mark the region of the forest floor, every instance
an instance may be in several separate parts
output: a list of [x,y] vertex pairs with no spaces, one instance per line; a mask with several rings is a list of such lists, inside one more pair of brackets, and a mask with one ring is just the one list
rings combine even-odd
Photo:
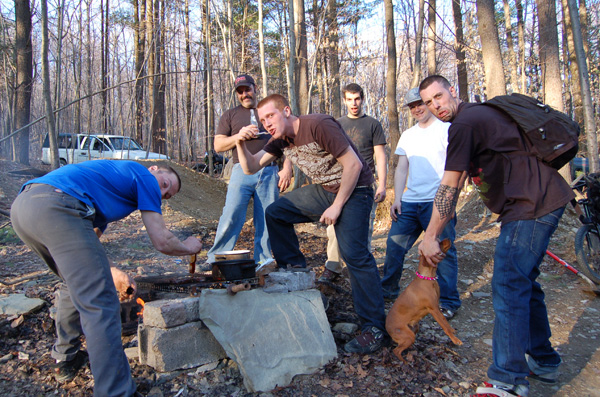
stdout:
[[[459,289],[463,305],[451,323],[464,345],[456,347],[429,316],[422,320],[416,343],[403,354],[408,363],[401,363],[389,347],[370,355],[347,354],[343,350],[344,341],[337,340],[339,357],[314,374],[295,377],[290,385],[266,393],[248,394],[235,361],[223,360],[215,369],[205,372],[192,370],[161,374],[131,358],[130,363],[139,391],[148,396],[239,396],[254,395],[277,396],[468,396],[486,379],[486,371],[491,359],[491,344],[494,316],[491,299],[491,281],[494,249],[500,226],[473,193],[464,193],[459,204],[456,245],[459,257]],[[562,356],[561,377],[555,386],[531,381],[530,396],[600,396],[600,301],[579,278],[548,256],[542,265],[539,280],[545,291],[552,333],[552,342]],[[88,367],[69,383],[59,384],[54,381],[49,351],[54,340],[54,328],[50,315],[58,282],[56,276],[48,275],[11,286],[0,284],[0,296],[19,293],[45,300],[48,304],[37,312],[18,318],[0,315],[0,394],[15,396],[86,396],[92,394],[93,380]],[[205,248],[198,262],[204,262],[207,249],[211,246],[225,197],[226,185],[221,181],[176,165],[182,177],[183,187],[179,194],[163,205],[167,227],[181,238],[193,235],[202,239]],[[123,270],[135,276],[153,273],[186,271],[188,260],[161,255],[152,246],[137,212],[125,219],[110,225],[102,239],[110,258]],[[6,217],[0,216],[0,282],[47,269],[40,259],[29,251],[14,234]],[[326,234],[323,225],[307,224],[298,227],[299,238],[309,266],[319,275],[326,260]],[[14,163],[0,160],[0,210],[8,211],[21,184],[32,177],[32,172]],[[576,267],[573,241],[578,225],[573,210],[567,210],[548,249]],[[323,291],[329,299],[328,318],[332,324],[342,321],[354,322],[348,274],[337,284],[339,291]],[[387,235],[389,199],[380,207],[373,241],[374,255],[382,272]],[[404,287],[412,280],[417,261],[416,247],[407,256],[402,282]],[[250,222],[246,222],[236,249],[252,249],[253,231]],[[131,336],[124,336],[124,346],[131,346],[136,340]],[[48,170],[36,163],[36,169]]]

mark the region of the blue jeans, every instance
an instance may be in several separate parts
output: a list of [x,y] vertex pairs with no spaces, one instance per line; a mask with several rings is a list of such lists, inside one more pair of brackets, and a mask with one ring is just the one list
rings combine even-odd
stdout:
[[[393,221],[388,235],[382,287],[385,297],[394,299],[400,292],[399,284],[402,274],[405,255],[409,251],[423,231],[427,229],[432,214],[433,202],[407,202],[401,201],[401,213],[397,221]],[[441,240],[448,238],[452,243],[443,261],[438,264],[437,270],[438,282],[440,289],[440,306],[455,311],[462,305],[457,288],[457,276],[458,270],[456,249],[454,242],[456,235],[455,231],[456,215],[447,225],[440,236]]]
[[524,354],[529,354],[540,366],[558,366],[561,357],[552,347],[549,339],[551,334],[543,292],[540,285],[536,280],[540,273],[539,267],[545,254],[550,238],[556,229],[565,207],[562,207],[538,219],[513,221],[502,225],[501,232],[496,244],[492,285],[493,303],[495,314],[495,321],[493,335],[493,363],[488,370],[488,378],[515,385],[520,384],[529,385],[525,377],[530,373]]
[[249,201],[253,198],[255,236],[254,241],[254,262],[262,262],[272,258],[269,237],[265,224],[265,209],[279,197],[278,182],[278,166],[266,166],[254,175],[245,175],[240,164],[236,163],[233,167],[227,192],[225,205],[219,221],[214,244],[207,254],[209,262],[215,262],[215,253],[224,251],[233,250],[246,219],[246,214]]
[[[368,248],[369,216],[373,204],[374,190],[370,187],[356,187],[346,203],[334,227],[342,257],[348,267],[355,310],[363,323],[363,328],[374,326],[385,332],[385,322],[384,303],[377,266],[374,258]],[[333,202],[336,195],[325,190],[319,185],[309,185],[288,193],[267,208],[266,215],[267,228],[272,239],[271,243],[275,259],[280,267],[295,266],[306,267],[306,260],[299,247],[299,243],[293,224],[319,221],[321,215]]]

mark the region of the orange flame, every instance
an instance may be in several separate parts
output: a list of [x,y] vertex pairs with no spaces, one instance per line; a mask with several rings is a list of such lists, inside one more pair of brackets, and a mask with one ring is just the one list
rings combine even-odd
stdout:
[[138,297],[136,300],[136,301],[142,308],[140,312],[138,314],[139,317],[143,317],[143,315],[145,303],[142,299]]

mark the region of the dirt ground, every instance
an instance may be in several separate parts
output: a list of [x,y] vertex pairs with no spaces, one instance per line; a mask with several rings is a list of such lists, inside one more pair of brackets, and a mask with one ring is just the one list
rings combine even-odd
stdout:
[[[465,193],[460,200],[456,242],[459,258],[459,288],[463,304],[451,324],[464,344],[456,347],[430,317],[423,319],[415,344],[404,353],[408,363],[401,363],[388,348],[367,356],[347,354],[342,349],[344,341],[337,338],[338,358],[313,375],[296,376],[291,385],[260,395],[271,396],[380,396],[384,395],[427,396],[469,396],[486,378],[486,371],[491,359],[491,343],[494,317],[491,300],[491,280],[494,248],[500,227],[473,193]],[[539,280],[544,288],[553,335],[552,342],[564,358],[559,383],[553,386],[531,381],[530,396],[600,396],[600,301],[579,278],[547,256]],[[0,315],[0,394],[15,396],[86,396],[92,394],[93,380],[88,369],[67,384],[58,384],[53,380],[49,351],[54,339],[54,329],[50,314],[58,279],[51,275],[45,275],[14,285],[0,284],[0,295],[22,293],[45,300],[48,304],[38,312],[19,319]],[[183,190],[163,206],[167,225],[180,239],[194,234],[202,239],[205,249],[210,248],[224,201],[226,186],[223,182],[175,164],[183,179]],[[213,370],[205,372],[190,370],[162,375],[134,360],[129,360],[140,392],[153,396],[247,396],[241,376],[234,362],[225,359]],[[110,225],[102,239],[110,258],[122,269],[134,276],[186,271],[186,258],[168,257],[153,250],[138,213],[127,218]],[[12,231],[6,217],[0,215],[0,282],[45,269],[44,264],[22,244]],[[29,170],[11,162],[0,160],[0,211],[7,211],[22,183],[45,169],[37,163]],[[326,244],[325,227],[311,224],[298,227],[299,237],[308,262],[318,275],[323,271]],[[323,291],[329,299],[328,318],[332,324],[342,321],[356,321],[352,308],[348,277],[337,283],[338,289]],[[548,249],[576,267],[573,242],[578,224],[573,212],[568,210]],[[385,202],[380,209],[373,243],[374,255],[381,271],[385,255],[385,242],[389,221]],[[412,249],[406,261],[402,282],[405,286],[412,280],[417,261],[416,249]],[[246,223],[237,248],[252,249],[253,232],[250,221]],[[136,344],[133,336],[124,336],[123,341],[127,348]]]

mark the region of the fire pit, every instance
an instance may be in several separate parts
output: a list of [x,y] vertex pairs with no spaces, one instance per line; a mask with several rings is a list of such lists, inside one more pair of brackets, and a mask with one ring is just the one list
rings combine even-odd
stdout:
[[[217,264],[213,265],[213,273],[209,272],[193,274],[171,274],[156,276],[139,277],[135,278],[138,289],[137,297],[146,302],[162,299],[176,299],[188,296],[195,297],[199,295],[203,289],[227,289],[230,294],[258,286],[259,280],[254,277],[254,262],[250,271],[245,269],[235,270],[226,264],[223,271],[228,277],[223,276]],[[137,330],[138,324],[141,319],[142,306],[135,300],[121,303],[122,335],[133,335]],[[251,278],[239,278],[238,275],[251,275]]]
[[[286,293],[290,291],[302,291],[314,287],[314,272],[273,271],[266,273],[258,271],[258,276],[227,281],[215,263],[211,272],[160,275],[135,278],[138,288],[138,294],[148,293],[150,300],[146,302],[142,319],[138,327],[138,345],[140,362],[162,372],[195,367],[227,357],[226,353],[209,328],[213,325],[208,317],[209,326],[202,319],[200,303],[203,299],[212,299],[219,296],[226,302],[237,305],[238,316],[240,310],[239,305],[248,303],[262,307],[261,300],[267,299],[269,293]],[[234,307],[223,308],[223,313],[235,314]],[[298,301],[304,303],[307,299],[298,297]]]

